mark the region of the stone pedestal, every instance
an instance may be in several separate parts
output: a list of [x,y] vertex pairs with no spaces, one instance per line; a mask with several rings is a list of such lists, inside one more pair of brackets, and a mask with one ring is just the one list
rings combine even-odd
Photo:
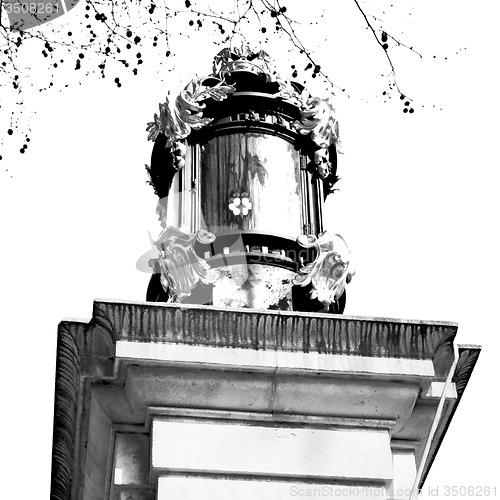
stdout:
[[[422,322],[303,313],[141,303],[96,301],[91,322],[65,321],[60,324],[56,388],[52,499],[93,500],[228,500],[232,498],[270,500],[315,496],[353,498],[408,498],[420,463],[427,472],[479,354],[478,347],[462,348],[453,382],[443,396],[444,384],[454,360],[453,344],[457,329],[455,323]],[[442,397],[444,404],[430,453],[423,452]]]

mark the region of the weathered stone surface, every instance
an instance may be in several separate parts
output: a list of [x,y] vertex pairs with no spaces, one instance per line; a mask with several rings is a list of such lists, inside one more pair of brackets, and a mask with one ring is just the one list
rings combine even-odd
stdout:
[[247,372],[192,368],[157,366],[131,366],[127,368],[125,386],[128,400],[134,408],[161,407],[171,407],[263,412],[276,415],[287,414],[330,416],[344,418],[387,419],[402,425],[410,414],[420,390],[417,376],[413,381],[401,381],[397,384],[390,381],[382,381],[373,375],[351,380],[341,376],[319,377],[315,375],[276,373],[271,371],[260,373],[253,370]]
[[278,350],[373,356],[378,357],[398,357],[418,359],[432,359],[440,346],[444,343],[453,341],[457,331],[457,324],[448,322],[429,322],[343,316],[282,311],[268,311],[221,308],[206,306],[96,301],[94,305],[94,318],[102,323],[105,321],[115,340],[164,342],[271,350]]
[[292,310],[292,281],[296,274],[286,269],[264,265],[250,264],[225,266],[213,270],[218,276],[214,284],[213,297],[214,306],[237,308],[277,309],[279,305],[284,305],[278,309]]
[[115,435],[115,455],[114,484],[119,485],[148,485],[149,481],[150,438],[149,434],[128,433],[120,432]]

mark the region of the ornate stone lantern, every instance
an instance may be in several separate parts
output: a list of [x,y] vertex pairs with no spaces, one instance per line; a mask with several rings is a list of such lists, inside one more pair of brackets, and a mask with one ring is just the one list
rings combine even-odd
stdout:
[[281,78],[274,69],[269,56],[263,51],[253,52],[245,46],[240,49],[224,49],[215,57],[212,74],[204,78],[192,80],[178,96],[166,99],[154,121],[148,124],[149,139],[155,142],[148,172],[151,184],[159,198],[157,211],[163,230],[155,243],[160,257],[149,263],[155,270],[146,294],[149,301],[193,303],[221,306],[341,313],[345,306],[345,287],[353,275],[349,260],[349,250],[341,236],[326,232],[323,226],[323,203],[337,181],[337,154],[340,147],[338,123],[334,108],[329,100],[312,97],[301,85]]

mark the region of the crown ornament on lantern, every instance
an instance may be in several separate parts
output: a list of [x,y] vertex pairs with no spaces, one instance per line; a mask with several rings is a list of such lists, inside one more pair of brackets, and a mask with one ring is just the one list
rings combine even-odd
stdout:
[[246,44],[242,44],[241,47],[224,48],[215,56],[213,64],[213,74],[223,80],[226,76],[234,73],[243,72],[264,76],[267,82],[275,81],[280,79],[276,71],[271,57],[263,50],[254,51]]

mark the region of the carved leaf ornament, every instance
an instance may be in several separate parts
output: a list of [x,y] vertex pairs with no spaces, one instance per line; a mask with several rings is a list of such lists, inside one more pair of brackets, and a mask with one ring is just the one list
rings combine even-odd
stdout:
[[335,145],[336,150],[341,153],[341,145],[339,135],[339,125],[335,109],[330,99],[323,99],[316,97],[310,97],[301,107],[301,120],[293,123],[294,128],[302,135],[310,134],[312,140],[319,148],[314,154],[314,161],[320,178],[324,179],[328,177],[332,172],[331,164],[329,160],[329,147]]
[[154,114],[154,121],[147,124],[148,140],[155,141],[160,133],[165,134],[167,138],[166,147],[172,147],[175,142],[183,140],[191,133],[191,130],[197,130],[210,123],[212,119],[203,116],[203,110],[206,105],[201,102],[209,98],[219,101],[226,99],[228,94],[234,93],[234,87],[227,85],[222,79],[214,87],[207,87],[203,83],[207,78],[203,78],[193,80],[182,90],[173,103],[168,95],[164,103],[159,104],[160,115]]
[[298,275],[293,281],[294,285],[303,286],[312,285],[310,297],[319,301],[323,304],[326,312],[333,302],[337,301],[344,292],[346,284],[349,283],[355,271],[350,267],[349,256],[350,252],[344,239],[339,234],[332,234],[326,231],[317,236],[311,235],[302,235],[297,238],[297,242],[305,248],[316,247],[317,251],[317,257],[313,262],[301,268]]
[[330,145],[335,144],[340,150],[339,127],[335,109],[330,99],[324,99],[317,97],[310,97],[303,105],[301,111],[301,121],[294,121],[294,126],[302,135],[311,134],[311,138],[317,146],[323,149],[327,149]]
[[162,285],[168,293],[171,302],[180,302],[182,298],[190,295],[193,289],[199,281],[206,284],[215,282],[216,276],[203,258],[198,257],[194,248],[196,241],[206,244],[212,243],[215,239],[215,235],[203,229],[199,230],[196,234],[191,233],[185,226],[175,227],[170,226],[165,228],[155,243],[159,251],[158,261],[160,268]]

